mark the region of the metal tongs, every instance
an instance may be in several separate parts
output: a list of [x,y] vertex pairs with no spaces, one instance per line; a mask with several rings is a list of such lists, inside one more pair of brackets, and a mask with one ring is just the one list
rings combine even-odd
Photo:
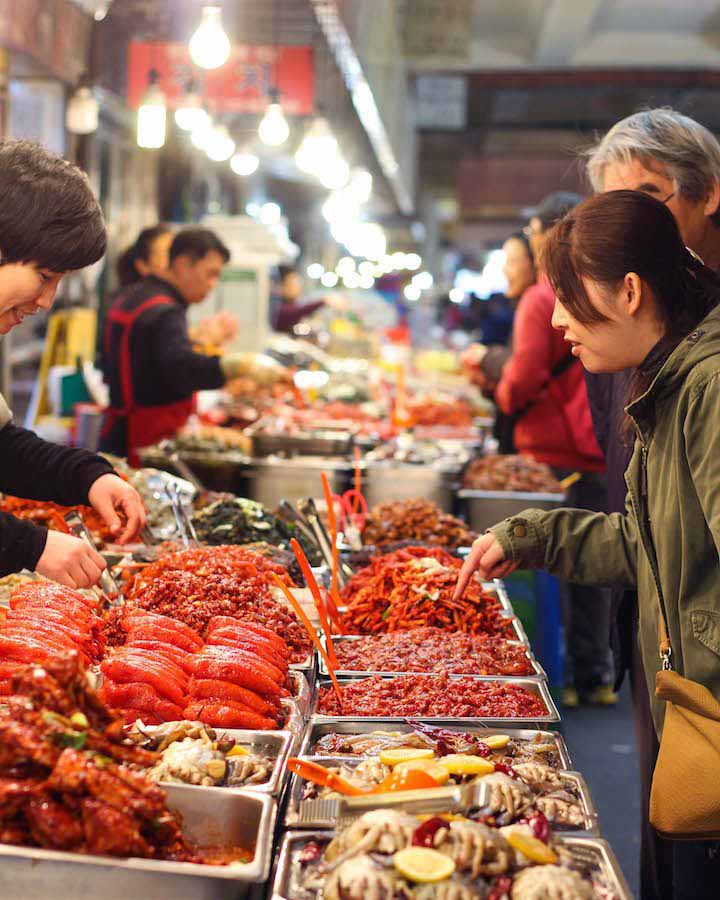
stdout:
[[[333,556],[331,539],[319,515],[315,502],[311,497],[298,502],[298,510],[304,516],[312,530],[325,562],[330,570],[333,566]],[[338,575],[339,586],[343,588],[347,580],[353,573],[349,566],[341,561],[339,568]]]
[[[83,540],[96,551],[100,552],[84,522],[78,510],[72,510],[63,517],[72,535]],[[101,574],[100,583],[102,591],[111,606],[124,605],[124,599],[117,584],[110,571],[106,568]]]
[[397,809],[413,814],[467,813],[471,811],[485,808],[489,801],[488,787],[481,780],[472,784],[385,793],[354,796],[344,796],[303,801],[300,805],[298,825],[319,827],[322,823],[344,827],[369,810],[380,809]]
[[170,483],[166,487],[167,496],[170,500],[171,506],[175,520],[177,531],[185,549],[192,547],[197,546],[199,542],[195,528],[191,518],[188,514],[181,497],[177,485]]

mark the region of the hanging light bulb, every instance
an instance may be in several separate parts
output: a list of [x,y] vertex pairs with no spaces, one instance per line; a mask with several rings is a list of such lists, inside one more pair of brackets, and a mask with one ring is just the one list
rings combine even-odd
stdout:
[[242,177],[247,177],[253,174],[258,169],[260,161],[257,155],[248,150],[244,150],[234,155],[230,161],[230,165],[233,171],[238,175]]
[[79,86],[68,102],[66,112],[66,126],[68,131],[75,134],[82,135],[91,134],[97,130],[99,119],[99,104],[92,91],[88,86]]
[[317,174],[320,181],[323,186],[330,190],[339,190],[343,188],[347,185],[350,175],[350,168],[346,161],[338,154],[332,159],[326,161],[324,168],[318,170]]
[[338,154],[338,144],[325,117],[319,116],[313,122],[305,134],[301,143],[295,155],[295,160],[301,171],[311,174],[316,174],[322,171],[325,165],[336,158]]
[[185,92],[180,105],[176,110],[174,116],[177,126],[184,131],[192,132],[199,128],[204,124],[208,117],[208,113],[204,107],[200,96],[197,92],[194,83],[191,79],[186,85]]
[[159,77],[157,70],[151,69],[149,75],[149,82],[147,91],[138,110],[137,119],[137,143],[141,148],[150,149],[157,149],[164,146],[166,134],[166,98],[158,83]]
[[234,152],[236,146],[235,142],[230,136],[227,127],[222,124],[212,129],[205,143],[204,149],[207,155],[212,161],[219,162],[224,162],[230,159]]
[[265,114],[259,125],[258,133],[261,140],[268,146],[279,146],[283,144],[289,136],[290,129],[281,107],[279,100],[279,93],[276,91],[270,91],[270,100]]
[[189,41],[189,49],[192,60],[197,66],[206,69],[217,69],[226,63],[230,55],[231,49],[230,41],[222,26],[221,11],[220,6],[206,6],[202,8],[200,24]]
[[371,173],[364,169],[360,168],[356,168],[352,170],[349,183],[347,187],[348,194],[352,196],[359,205],[367,203],[370,198],[372,192],[373,180]]

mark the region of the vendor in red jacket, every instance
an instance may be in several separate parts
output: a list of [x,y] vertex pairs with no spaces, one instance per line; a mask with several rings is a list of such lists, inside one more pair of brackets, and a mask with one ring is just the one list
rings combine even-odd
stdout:
[[101,444],[103,450],[128,458],[131,464],[138,465],[137,450],[174,435],[184,425],[194,409],[195,391],[217,389],[233,378],[248,376],[260,383],[268,384],[284,378],[287,371],[259,353],[232,353],[219,357],[196,352],[189,336],[186,316],[189,305],[202,302],[215,287],[230,256],[226,247],[211,230],[193,227],[182,230],[175,237],[169,251],[169,268],[164,277],[150,276],[133,285],[119,296],[108,313],[103,338],[103,369],[110,388],[110,408],[106,413]]

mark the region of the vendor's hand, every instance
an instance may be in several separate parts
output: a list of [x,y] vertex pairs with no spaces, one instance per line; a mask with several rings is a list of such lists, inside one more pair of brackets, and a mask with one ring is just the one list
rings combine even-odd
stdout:
[[484,581],[505,577],[519,567],[519,562],[505,559],[504,551],[491,531],[479,537],[473,544],[471,551],[461,569],[453,596],[453,601],[457,601],[463,594],[473,574],[477,572]]
[[[146,511],[141,497],[133,487],[115,474],[109,473],[100,477],[93,483],[88,496],[90,505],[98,512],[120,544],[125,544],[136,538],[146,523]],[[123,517],[126,521],[123,527]]]
[[36,566],[37,573],[49,579],[74,589],[88,588],[97,584],[106,565],[102,556],[82,539],[56,531],[48,531],[46,546]]

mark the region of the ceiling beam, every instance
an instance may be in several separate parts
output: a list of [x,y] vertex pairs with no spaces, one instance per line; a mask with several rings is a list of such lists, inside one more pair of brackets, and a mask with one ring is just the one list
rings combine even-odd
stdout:
[[541,67],[558,67],[571,65],[578,50],[589,34],[594,20],[601,7],[605,4],[606,0],[585,0],[581,3],[576,0],[552,0],[543,18],[536,45],[533,65]]

